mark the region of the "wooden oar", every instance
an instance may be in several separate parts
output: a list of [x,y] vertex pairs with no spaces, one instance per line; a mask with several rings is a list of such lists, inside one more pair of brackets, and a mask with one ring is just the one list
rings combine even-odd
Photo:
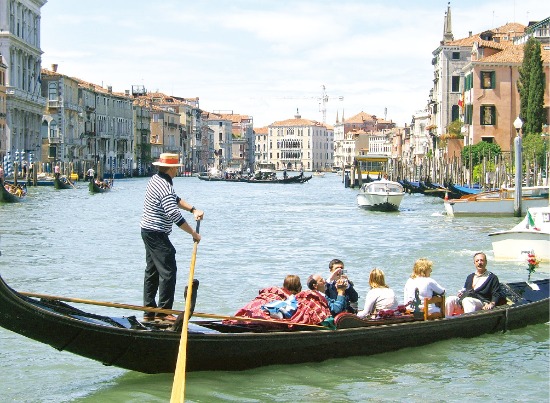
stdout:
[[[157,308],[135,305],[93,300],[43,294],[28,292],[18,292],[18,294],[29,297],[77,303],[131,310],[149,312],[178,315],[183,314],[183,310]],[[198,317],[216,319],[241,321],[245,322],[270,323],[311,327],[322,329],[327,329],[326,327],[317,325],[293,323],[282,321],[268,319],[254,318],[207,313],[193,312],[193,316]]]
[[[198,245],[198,241],[194,241],[193,252],[190,267],[186,299],[185,304],[183,324],[176,365],[170,401],[171,403],[176,402],[181,403],[185,402],[185,395],[186,361],[189,315],[191,304],[191,299],[193,288],[194,270]],[[196,232],[199,233],[200,225],[200,219],[196,226]]]

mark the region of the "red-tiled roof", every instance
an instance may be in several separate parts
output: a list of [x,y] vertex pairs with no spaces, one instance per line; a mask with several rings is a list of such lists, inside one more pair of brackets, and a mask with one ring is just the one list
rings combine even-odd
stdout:
[[361,112],[350,118],[344,120],[344,123],[362,123],[365,121],[375,121],[376,117],[373,115],[368,114],[362,111]]

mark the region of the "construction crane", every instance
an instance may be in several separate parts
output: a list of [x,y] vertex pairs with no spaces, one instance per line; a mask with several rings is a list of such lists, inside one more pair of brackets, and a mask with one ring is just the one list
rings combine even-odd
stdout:
[[320,96],[314,97],[285,97],[285,99],[312,99],[310,98],[316,99],[319,103],[319,111],[322,112],[322,119],[323,123],[326,123],[326,112],[327,110],[326,105],[330,99],[336,99],[341,101],[345,100],[343,96],[333,97],[328,96],[326,92],[326,88],[325,85],[322,85],[322,92]]

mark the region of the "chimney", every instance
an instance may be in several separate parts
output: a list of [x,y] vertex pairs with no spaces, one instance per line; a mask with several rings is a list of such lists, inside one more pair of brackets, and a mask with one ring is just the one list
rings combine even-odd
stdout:
[[57,72],[58,64],[52,64],[51,67],[51,69],[54,73]]
[[112,86],[109,86],[107,87],[108,93],[112,93]]
[[469,35],[467,36],[471,37],[472,35],[472,31],[469,31]]

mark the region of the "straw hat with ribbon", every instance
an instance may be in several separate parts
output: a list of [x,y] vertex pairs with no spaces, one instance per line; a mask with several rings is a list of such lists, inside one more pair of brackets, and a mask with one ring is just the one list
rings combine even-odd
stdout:
[[160,156],[159,160],[155,162],[153,162],[153,165],[160,166],[167,166],[169,167],[176,166],[180,167],[184,165],[180,163],[179,162],[179,156],[178,154],[168,153],[161,153]]

